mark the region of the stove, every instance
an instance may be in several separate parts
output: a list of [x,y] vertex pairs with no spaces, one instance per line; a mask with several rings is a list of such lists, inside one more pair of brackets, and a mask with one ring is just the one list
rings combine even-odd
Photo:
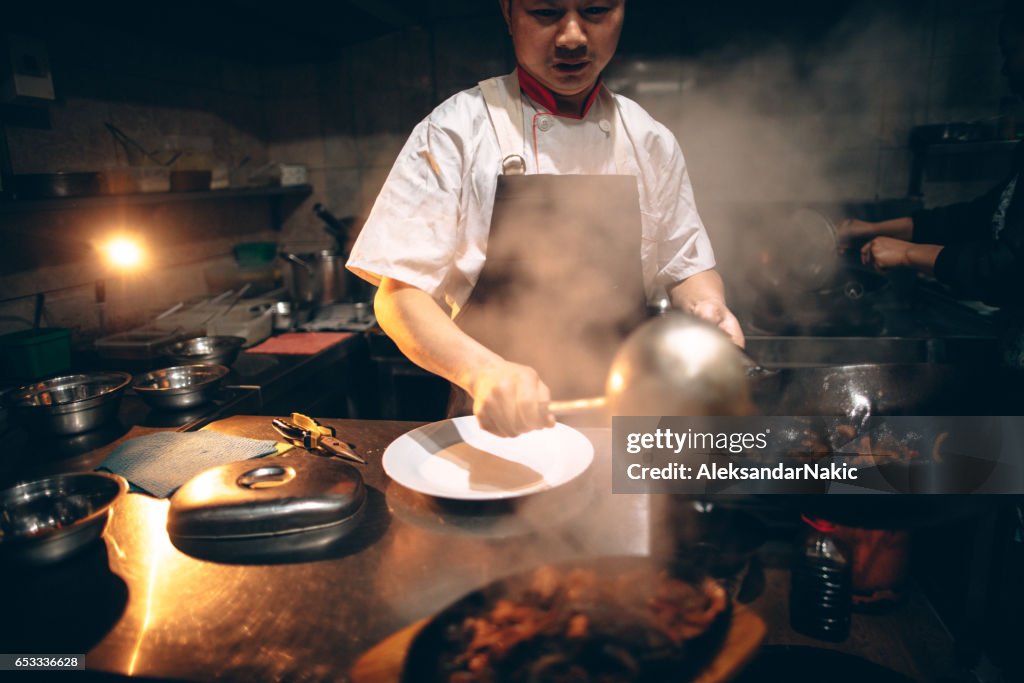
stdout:
[[[748,335],[758,337],[797,337],[862,339],[895,338],[926,340],[936,347],[950,341],[955,345],[964,340],[984,344],[995,344],[994,310],[974,302],[958,301],[939,283],[905,272],[882,275],[859,269],[845,269],[836,278],[835,285],[816,292],[785,292],[752,286],[749,294],[737,293],[735,311]],[[883,357],[872,362],[885,362]]]

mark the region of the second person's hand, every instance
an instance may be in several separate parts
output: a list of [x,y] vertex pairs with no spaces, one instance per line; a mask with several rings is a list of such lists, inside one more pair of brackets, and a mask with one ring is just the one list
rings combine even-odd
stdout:
[[876,237],[861,248],[861,263],[880,272],[897,267],[904,267],[909,266],[908,253],[911,243],[889,237]]
[[937,258],[942,249],[941,245],[919,244],[890,237],[877,237],[863,246],[861,250],[861,260],[863,264],[881,272],[894,268],[911,268],[928,275],[932,275]]

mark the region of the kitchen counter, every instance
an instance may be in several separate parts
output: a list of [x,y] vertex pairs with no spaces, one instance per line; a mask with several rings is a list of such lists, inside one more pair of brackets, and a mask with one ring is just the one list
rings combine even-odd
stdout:
[[[164,411],[152,409],[129,388],[122,399],[117,420],[91,432],[64,437],[33,434],[19,427],[14,417],[8,416],[7,430],[0,434],[0,486],[65,470],[95,468],[117,444],[128,438],[152,431],[168,430],[183,431],[195,430],[212,421],[237,414],[287,414],[294,411],[316,416],[323,415],[359,416],[368,410],[366,402],[373,400],[370,361],[364,336],[357,333],[315,354],[285,355],[242,352],[234,363],[221,391],[213,402],[183,411]],[[74,372],[83,368],[124,369],[138,373],[150,368],[126,366],[86,355],[76,358]]]
[[[353,534],[332,546],[276,553],[272,548],[247,558],[218,551],[199,560],[173,547],[165,531],[168,502],[130,493],[117,503],[103,543],[62,565],[11,577],[18,590],[9,614],[27,614],[26,621],[6,625],[20,652],[87,652],[88,668],[121,674],[190,680],[343,680],[359,655],[393,632],[435,612],[463,594],[494,579],[544,563],[589,556],[650,554],[650,496],[610,494],[608,430],[588,430],[598,452],[590,474],[569,488],[526,498],[512,517],[506,504],[439,505],[391,482],[381,468],[381,456],[388,443],[418,423],[356,420],[326,420],[370,462],[363,470],[369,494],[365,517]],[[855,615],[851,639],[838,647],[924,681],[951,672],[949,637],[921,595],[913,595],[889,616]],[[768,643],[820,643],[792,634],[786,612],[787,570],[770,567],[766,573],[767,588],[753,606],[768,622]],[[236,416],[208,426],[224,433],[257,438],[275,438],[268,417]]]

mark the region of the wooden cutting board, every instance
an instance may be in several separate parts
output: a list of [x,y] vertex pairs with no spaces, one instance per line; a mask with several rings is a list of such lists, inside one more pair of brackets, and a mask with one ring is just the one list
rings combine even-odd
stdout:
[[[721,650],[702,673],[693,683],[721,683],[728,680],[741,670],[757,650],[766,632],[766,627],[761,618],[746,606],[738,605],[734,607],[731,624]],[[354,683],[399,683],[404,659],[411,642],[429,620],[423,619],[393,634],[365,653],[354,665],[351,676]]]

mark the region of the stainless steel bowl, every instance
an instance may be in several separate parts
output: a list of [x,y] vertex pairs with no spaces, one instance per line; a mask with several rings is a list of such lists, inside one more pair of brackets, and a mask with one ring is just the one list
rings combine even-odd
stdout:
[[21,387],[8,395],[7,402],[16,416],[32,430],[61,435],[76,434],[96,429],[116,417],[122,395],[131,380],[131,374],[111,371],[86,373],[55,377],[38,383]]
[[0,557],[16,562],[34,564],[50,563],[72,555],[103,534],[113,502],[128,489],[126,481],[120,476],[99,472],[83,472],[57,475],[16,485],[0,492]]
[[215,364],[229,366],[235,361],[246,340],[242,337],[232,336],[201,336],[182,340],[168,345],[161,350],[163,355],[181,364]]
[[220,384],[229,371],[226,366],[211,364],[197,364],[166,368],[146,373],[137,377],[132,385],[134,389],[151,407],[162,410],[182,410],[211,401],[217,393]]

